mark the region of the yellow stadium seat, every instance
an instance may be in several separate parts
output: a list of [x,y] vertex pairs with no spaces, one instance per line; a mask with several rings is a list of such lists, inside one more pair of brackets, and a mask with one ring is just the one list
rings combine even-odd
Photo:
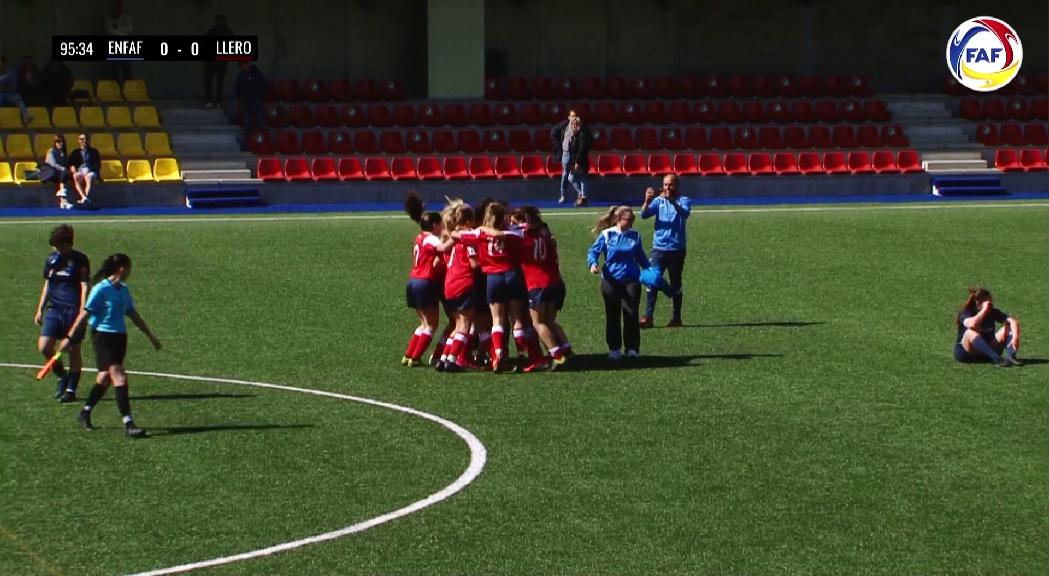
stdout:
[[101,108],[96,106],[85,106],[80,109],[80,125],[84,128],[105,128],[106,125],[103,113]]
[[66,133],[64,134],[67,145],[68,151],[69,152],[79,147],[78,137],[80,133],[78,132],[71,133]]
[[136,159],[136,160],[128,160],[126,172],[128,181],[133,183],[140,181],[154,181],[149,160]]
[[95,94],[98,101],[103,102],[119,102],[123,100],[120,88],[116,81],[108,80],[100,80],[97,85]]
[[43,107],[28,107],[27,109],[32,119],[26,126],[27,128],[38,129],[47,129],[51,128],[51,123],[49,114],[47,108]]
[[[92,82],[89,80],[84,79],[74,80],[71,92],[72,95],[78,92],[83,92],[87,94],[86,100],[94,100],[94,88]],[[74,97],[73,100],[81,100],[83,97],[78,98]]]
[[127,80],[123,86],[123,95],[125,100],[137,102],[145,102],[150,100],[144,81],[140,80]]
[[159,132],[148,132],[145,136],[145,149],[148,155],[153,156],[168,156],[173,155],[167,133]]
[[125,106],[110,106],[106,112],[106,124],[111,128],[133,128],[134,126],[129,108]]
[[155,180],[159,182],[166,181],[182,181],[181,174],[177,160],[174,158],[157,158],[154,163],[153,172]]
[[14,159],[29,159],[34,158],[33,148],[27,134],[13,134],[8,135],[6,145],[8,157]]
[[35,158],[44,159],[46,155],[52,146],[54,139],[54,134],[42,133],[36,133],[33,139],[33,153]]
[[139,157],[146,156],[146,152],[143,148],[141,137],[135,132],[123,132],[118,134],[117,145],[121,156],[126,157]]
[[6,162],[0,162],[0,184],[10,184],[14,182],[12,173],[10,165]]
[[100,133],[92,133],[90,136],[90,142],[91,146],[97,149],[103,158],[108,157],[110,158],[119,156],[112,133],[102,132]]
[[55,107],[52,111],[52,122],[55,128],[63,129],[74,128],[72,129],[79,128],[76,112],[73,107],[64,106],[60,107]]
[[157,128],[161,127],[160,122],[156,108],[152,106],[137,106],[134,111],[134,122],[136,126],[144,128]]
[[20,110],[15,107],[0,107],[0,130],[21,129],[23,126],[21,120]]
[[123,182],[127,181],[121,160],[117,159],[101,160],[101,179],[106,182]]
[[38,163],[34,161],[28,162],[16,162],[14,166],[13,180],[17,184],[21,184],[27,181],[26,176],[26,171],[38,170]]
[[6,157],[5,147],[4,147],[2,138],[0,138],[0,158],[2,158]]

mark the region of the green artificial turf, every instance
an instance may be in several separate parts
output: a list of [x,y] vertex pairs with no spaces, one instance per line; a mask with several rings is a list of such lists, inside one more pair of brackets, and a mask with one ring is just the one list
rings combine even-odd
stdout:
[[[581,356],[564,372],[524,375],[442,374],[397,363],[415,322],[402,296],[416,227],[407,218],[285,221],[76,223],[77,245],[97,264],[110,252],[127,252],[135,262],[131,285],[139,309],[166,346],[158,354],[133,330],[128,369],[255,380],[339,392],[403,404],[448,418],[475,433],[489,450],[486,469],[465,491],[424,511],[356,535],[271,557],[201,571],[206,574],[582,575],[587,574],[1044,574],[1049,571],[1047,498],[1049,255],[1049,207],[978,208],[955,205],[942,209],[848,207],[826,211],[696,211],[690,224],[683,328],[644,331],[641,361],[616,367],[604,361],[603,318],[597,282],[584,265],[594,214],[550,216],[570,296],[561,320]],[[76,407],[50,401],[53,380],[37,383],[31,370],[0,369],[5,400],[0,407],[0,574],[110,574],[151,569],[250,550],[347,526],[419,500],[453,482],[470,458],[463,441],[431,422],[374,407],[283,391],[131,376],[132,403],[137,422],[155,435],[141,442],[124,439],[112,397],[98,407],[93,434],[75,426]],[[0,224],[1,361],[40,364],[32,318],[51,224]],[[1023,369],[960,364],[953,361],[954,315],[972,284],[988,285],[1000,307],[1023,321]],[[667,321],[667,302],[661,299],[655,324]],[[641,222],[647,245],[651,223]]]

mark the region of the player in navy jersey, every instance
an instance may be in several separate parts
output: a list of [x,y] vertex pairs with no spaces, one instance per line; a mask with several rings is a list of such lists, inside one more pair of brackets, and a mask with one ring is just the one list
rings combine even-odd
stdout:
[[[42,326],[37,347],[46,359],[54,355],[56,343],[68,334],[87,296],[90,267],[88,256],[74,249],[74,231],[71,226],[63,224],[52,230],[49,243],[56,249],[46,260],[43,273],[44,282],[34,320],[38,326]],[[81,345],[85,330],[80,330],[71,335],[71,342],[68,350],[69,366],[68,372],[60,361],[55,363],[53,370],[58,380],[54,394],[63,403],[76,401],[76,393],[81,374]]]
[[413,192],[408,195],[405,204],[405,209],[409,216],[420,225],[421,230],[414,242],[412,267],[406,289],[406,300],[408,307],[416,311],[421,324],[415,330],[402,358],[402,364],[409,367],[419,364],[422,356],[428,348],[438,327],[439,319],[439,304],[442,299],[445,273],[445,263],[441,253],[447,251],[441,238],[443,227],[440,213],[435,211],[425,211],[423,204],[417,193]]
[[[1020,343],[1020,326],[1018,320],[995,307],[991,293],[985,288],[970,288],[969,295],[956,318],[957,334],[954,350],[955,359],[960,362],[969,362],[990,361],[1001,367],[1023,365],[1017,356]],[[997,324],[1003,324],[1002,328],[995,330]]]

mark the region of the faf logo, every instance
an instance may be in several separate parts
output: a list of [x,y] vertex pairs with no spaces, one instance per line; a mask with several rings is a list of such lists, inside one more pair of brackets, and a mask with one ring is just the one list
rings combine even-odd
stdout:
[[989,92],[997,90],[1008,84],[1019,72],[1023,55],[1022,45],[1016,31],[1002,20],[987,16],[981,16],[964,22],[954,30],[949,39],[946,50],[946,58],[948,67],[955,79],[961,84],[973,90],[981,92]]

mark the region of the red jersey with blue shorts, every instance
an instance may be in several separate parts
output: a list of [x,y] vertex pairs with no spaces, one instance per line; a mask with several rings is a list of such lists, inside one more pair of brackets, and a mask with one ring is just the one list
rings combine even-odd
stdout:
[[556,240],[548,232],[541,230],[525,230],[524,235],[519,245],[518,255],[524,275],[527,288],[529,291],[552,286],[562,282],[560,271]]
[[437,250],[441,243],[438,237],[429,232],[423,231],[416,237],[414,245],[414,258],[410,278],[431,281],[440,279],[444,274],[444,262]]
[[470,257],[473,249],[462,244],[456,244],[450,252],[444,286],[445,299],[450,300],[460,297],[470,292],[475,283],[474,272],[470,263]]
[[460,237],[460,242],[475,249],[477,253],[482,272],[487,275],[500,274],[517,269],[520,265],[517,246],[522,239],[520,231],[510,230],[506,231],[502,237],[494,237],[488,234],[481,227],[473,230],[463,232]]

